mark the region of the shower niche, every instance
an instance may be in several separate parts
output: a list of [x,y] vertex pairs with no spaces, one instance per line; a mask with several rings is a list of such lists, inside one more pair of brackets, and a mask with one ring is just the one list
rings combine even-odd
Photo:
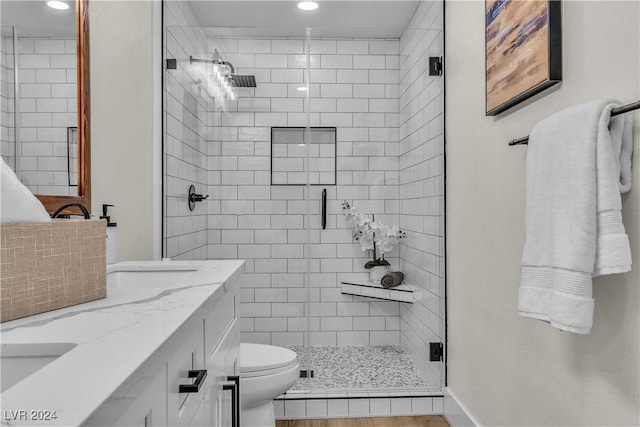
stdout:
[[[311,185],[336,185],[336,127],[321,128],[317,127],[310,128],[311,142],[307,152],[307,133],[305,127],[271,127],[271,185],[306,185],[308,180]],[[305,166],[307,160],[309,164],[309,171],[308,176]]]

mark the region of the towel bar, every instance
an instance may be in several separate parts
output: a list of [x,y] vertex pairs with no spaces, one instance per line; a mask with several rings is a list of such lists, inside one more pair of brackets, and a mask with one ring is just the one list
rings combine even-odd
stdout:
[[[614,108],[611,112],[611,117],[632,111],[640,109],[640,100],[620,107]],[[529,136],[525,136],[527,137],[523,137],[511,140],[508,144],[510,146],[519,145],[523,145],[528,144]]]

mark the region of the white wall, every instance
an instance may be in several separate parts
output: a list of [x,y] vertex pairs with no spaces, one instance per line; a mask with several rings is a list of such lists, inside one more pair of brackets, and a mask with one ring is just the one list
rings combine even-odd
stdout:
[[439,387],[444,384],[444,363],[429,361],[429,342],[444,342],[445,319],[444,292],[444,128],[443,120],[444,97],[442,76],[428,76],[429,56],[442,56],[443,42],[443,1],[426,1],[421,4],[408,24],[400,39],[399,108],[399,168],[400,172],[399,200],[400,226],[409,236],[400,245],[401,267],[407,282],[419,288],[415,304],[401,304],[401,344],[410,355],[429,384]]
[[154,194],[154,178],[159,179],[159,173],[153,169],[153,144],[161,143],[153,140],[154,120],[152,116],[154,97],[152,51],[153,24],[152,13],[153,7],[150,1],[127,1],[106,0],[90,2],[91,137],[92,209],[93,214],[99,214],[103,203],[115,204],[112,210],[113,221],[117,221],[117,260],[141,260],[153,258],[159,238],[154,231],[154,215],[161,215]]
[[597,278],[594,282],[595,313],[593,329],[589,335],[583,336],[560,332],[543,322],[518,317],[516,308],[521,256],[524,240],[525,146],[507,147],[508,140],[527,134],[536,122],[563,107],[598,98],[616,98],[626,103],[640,99],[640,19],[638,2],[588,1],[563,1],[564,73],[562,85],[496,118],[484,117],[484,2],[447,1],[446,6],[446,92],[447,162],[448,386],[481,425],[638,425],[640,421],[639,365],[640,201],[640,161],[638,135],[635,142],[634,173],[635,188],[623,200],[623,217],[631,242],[635,267],[628,274]]

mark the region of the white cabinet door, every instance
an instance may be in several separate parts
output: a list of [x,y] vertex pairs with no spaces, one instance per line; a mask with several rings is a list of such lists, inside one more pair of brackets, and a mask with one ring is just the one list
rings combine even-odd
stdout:
[[[112,425],[119,426],[156,427],[167,426],[166,395],[167,397],[166,370],[166,364],[163,364],[162,368],[153,376],[150,382],[141,390],[135,390],[137,383],[128,391],[138,396],[126,409]],[[138,384],[145,382],[142,379]]]
[[203,342],[204,344],[203,324],[202,317],[196,322],[178,332],[186,336],[180,342],[179,346],[167,363],[168,383],[167,397],[168,407],[168,426],[189,426],[203,399],[205,392],[207,380],[203,381],[199,391],[187,392],[180,392],[180,385],[193,385],[198,380],[189,376],[190,371],[200,371],[205,369]]
[[239,380],[234,381],[230,379],[238,373],[236,369],[239,347],[239,327],[237,319],[238,307],[238,299],[237,292],[231,292],[217,305],[217,309],[209,313],[205,318],[205,342],[207,370],[212,373],[205,397],[205,425],[220,427],[232,427],[234,418],[238,421],[237,427],[239,427],[239,407],[240,403]]

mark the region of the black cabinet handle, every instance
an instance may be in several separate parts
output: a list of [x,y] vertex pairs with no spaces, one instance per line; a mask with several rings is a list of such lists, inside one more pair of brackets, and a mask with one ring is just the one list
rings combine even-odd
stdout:
[[192,393],[199,392],[201,386],[205,379],[207,375],[207,370],[206,369],[202,370],[188,370],[188,378],[196,378],[192,384],[183,384],[179,385],[179,393]]
[[322,192],[322,229],[326,229],[326,217],[327,211],[326,207],[327,199],[327,192],[325,187]]
[[240,376],[228,376],[226,381],[232,381],[233,384],[223,384],[223,390],[232,390],[232,411],[233,415],[232,420],[232,427],[240,427]]

